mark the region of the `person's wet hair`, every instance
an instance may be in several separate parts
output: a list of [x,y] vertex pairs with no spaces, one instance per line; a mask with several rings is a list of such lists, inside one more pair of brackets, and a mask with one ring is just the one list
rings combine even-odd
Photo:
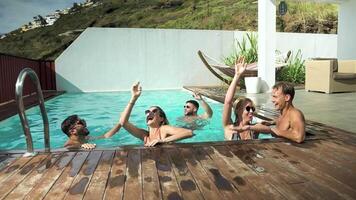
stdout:
[[243,99],[238,99],[235,101],[233,106],[235,115],[235,124],[239,125],[238,124],[242,121],[242,117],[241,120],[240,117],[241,117],[244,110],[247,104],[250,103],[254,106],[254,104],[252,100],[248,98],[241,98]]
[[193,104],[196,108],[198,111],[199,107],[199,103],[195,100],[190,100],[186,101],[186,104],[189,103]]
[[61,127],[62,131],[69,137],[70,136],[69,132],[72,127],[76,124],[78,120],[80,120],[79,116],[77,115],[73,115],[69,116],[62,122]]
[[159,112],[159,116],[163,118],[164,118],[164,121],[160,124],[163,125],[169,125],[169,122],[165,113],[162,108],[161,108],[158,106],[153,106],[151,107],[156,108]]
[[281,89],[282,93],[286,95],[290,95],[291,99],[292,100],[293,100],[295,93],[295,91],[293,85],[287,82],[278,82],[271,88],[274,89]]

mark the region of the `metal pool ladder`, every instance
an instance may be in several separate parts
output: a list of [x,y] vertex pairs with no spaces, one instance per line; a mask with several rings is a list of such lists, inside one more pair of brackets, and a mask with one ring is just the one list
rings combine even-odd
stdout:
[[50,145],[49,128],[49,124],[47,114],[44,103],[44,100],[39,80],[35,72],[30,68],[24,68],[20,73],[17,79],[16,86],[16,90],[15,94],[16,98],[16,102],[18,106],[18,109],[19,115],[24,132],[26,138],[27,148],[27,152],[22,156],[27,157],[36,155],[35,151],[34,153],[32,137],[30,130],[30,129],[26,115],[23,100],[23,87],[26,76],[29,76],[32,81],[34,84],[37,90],[36,91],[38,99],[44,126],[44,134],[45,152],[50,152]]

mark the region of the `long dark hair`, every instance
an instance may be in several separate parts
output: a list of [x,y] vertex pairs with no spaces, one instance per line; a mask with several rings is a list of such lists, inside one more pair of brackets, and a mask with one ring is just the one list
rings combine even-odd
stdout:
[[164,119],[161,124],[162,125],[169,125],[169,122],[165,113],[161,107],[157,106],[151,106],[151,109],[153,107],[158,109],[159,112],[159,116],[163,118],[164,118]]

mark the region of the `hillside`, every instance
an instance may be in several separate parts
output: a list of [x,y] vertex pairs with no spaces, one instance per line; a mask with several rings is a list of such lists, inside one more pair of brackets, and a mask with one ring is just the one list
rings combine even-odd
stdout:
[[[144,28],[167,28],[190,29],[238,30],[255,31],[257,28],[257,0],[98,0],[102,3],[98,6],[73,9],[69,14],[62,15],[53,25],[34,29],[21,33],[19,29],[12,32],[10,36],[0,40],[0,52],[3,53],[37,59],[54,59],[76,39],[83,30],[88,27],[121,27]],[[336,33],[337,25],[337,6],[332,4],[288,3],[288,11],[286,15],[277,17],[277,31],[286,32],[327,33]]]

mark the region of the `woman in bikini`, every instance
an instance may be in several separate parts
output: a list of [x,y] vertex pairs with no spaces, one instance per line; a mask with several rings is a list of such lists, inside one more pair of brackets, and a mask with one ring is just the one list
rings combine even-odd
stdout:
[[[242,140],[255,139],[258,137],[258,133],[263,132],[267,133],[271,132],[269,127],[261,124],[251,125],[253,117],[253,113],[255,112],[255,107],[252,100],[248,98],[239,99],[233,102],[235,91],[241,75],[245,72],[247,64],[244,62],[244,58],[240,57],[235,64],[235,74],[233,79],[227,91],[225,98],[223,112],[223,119],[224,135],[226,140]],[[235,115],[235,122],[231,121],[231,117],[232,107]]]
[[159,143],[165,143],[178,140],[184,138],[192,136],[192,131],[188,129],[170,126],[166,115],[162,109],[158,106],[153,106],[145,111],[146,123],[148,127],[148,131],[137,127],[128,121],[133,107],[136,101],[141,94],[141,87],[138,82],[132,86],[131,91],[132,95],[130,100],[124,111],[121,115],[120,120],[120,124],[129,132],[134,136],[144,141],[144,146],[153,146]]

